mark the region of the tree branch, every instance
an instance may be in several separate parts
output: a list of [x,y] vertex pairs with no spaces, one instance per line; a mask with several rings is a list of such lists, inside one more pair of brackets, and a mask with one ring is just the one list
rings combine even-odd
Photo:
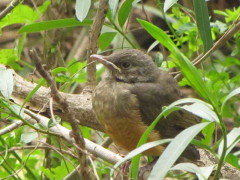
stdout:
[[98,47],[98,38],[101,32],[102,27],[107,13],[108,7],[108,0],[100,0],[99,3],[99,7],[95,16],[95,18],[91,27],[89,38],[89,45],[87,57],[87,61],[89,65],[87,67],[87,81],[89,86],[88,88],[91,92],[92,88],[96,85],[96,64],[90,59],[90,55],[92,54],[96,54]]
[[72,134],[75,140],[75,142],[77,146],[79,159],[81,163],[80,170],[79,168],[80,177],[83,179],[91,179],[90,170],[88,164],[88,160],[86,154],[84,154],[81,150],[85,151],[85,142],[78,125],[77,121],[75,119],[75,113],[70,111],[69,106],[67,102],[61,95],[58,91],[56,83],[50,73],[46,71],[41,63],[41,60],[37,53],[35,49],[31,49],[29,54],[30,54],[32,60],[35,64],[36,68],[43,78],[47,81],[50,86],[51,91],[51,95],[55,102],[58,103],[61,109],[68,118],[70,125],[71,123],[72,130]]

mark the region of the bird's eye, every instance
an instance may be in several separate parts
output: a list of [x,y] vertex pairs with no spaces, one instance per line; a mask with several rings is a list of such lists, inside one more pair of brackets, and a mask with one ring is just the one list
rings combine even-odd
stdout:
[[128,62],[124,62],[121,64],[122,68],[126,69],[130,67],[132,65]]

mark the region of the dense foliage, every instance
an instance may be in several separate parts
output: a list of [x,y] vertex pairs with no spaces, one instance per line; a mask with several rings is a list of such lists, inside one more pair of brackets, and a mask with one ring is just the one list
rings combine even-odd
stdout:
[[[166,150],[158,160],[150,175],[152,179],[163,179],[168,173],[168,177],[177,176],[168,172],[172,168],[197,173],[198,179],[207,179],[211,174],[216,180],[225,161],[236,168],[240,168],[239,160],[240,152],[240,118],[239,114],[240,72],[240,7],[235,6],[219,9],[220,3],[207,3],[203,0],[194,0],[192,4],[172,0],[143,2],[138,0],[128,0],[119,2],[118,0],[109,0],[109,6],[99,38],[93,40],[98,42],[98,53],[108,54],[112,51],[124,48],[137,48],[148,52],[154,59],[159,67],[170,70],[179,80],[179,84],[184,90],[192,89],[194,93],[185,93],[190,97],[178,101],[166,107],[141,138],[139,146],[145,143],[148,135],[160,118],[180,109],[184,109],[202,117],[202,122],[185,130],[171,142]],[[19,4],[0,16],[1,38],[7,37],[7,32],[11,32],[15,38],[7,39],[5,43],[0,43],[0,64],[5,65],[0,67],[0,155],[0,178],[11,179],[64,179],[79,163],[75,147],[49,132],[49,128],[59,124],[71,130],[69,123],[63,121],[57,116],[51,117],[48,125],[44,127],[38,124],[33,124],[24,118],[23,106],[27,108],[28,102],[41,86],[47,86],[46,81],[37,73],[29,55],[28,50],[33,47],[37,49],[42,62],[54,78],[60,91],[71,93],[78,93],[87,85],[88,74],[86,68],[87,64],[85,60],[89,58],[88,46],[89,32],[93,24],[98,6],[101,1],[79,0],[75,2],[48,0],[34,4],[30,1],[13,1]],[[107,179],[111,176],[115,177],[123,162],[132,159],[132,164],[129,175],[136,179],[139,168],[140,154],[146,146],[142,146],[114,165],[104,161],[100,158],[93,159],[90,165],[98,179]],[[175,162],[189,143],[193,144],[210,152],[217,160],[217,166],[198,167],[193,164],[178,164],[173,168]],[[37,85],[21,102],[17,101],[17,97],[11,97],[14,86],[14,78],[12,69],[27,80],[34,81]],[[104,140],[106,134],[85,126],[79,126],[84,137],[99,144]],[[101,65],[97,65],[96,77],[98,81],[104,69]],[[20,120],[23,124],[7,131],[3,131],[10,126]],[[192,140],[201,130],[204,136],[202,140]],[[169,141],[161,140],[156,144],[169,143]],[[190,175],[185,173],[178,176]],[[74,4],[76,9],[76,15],[74,11]]]

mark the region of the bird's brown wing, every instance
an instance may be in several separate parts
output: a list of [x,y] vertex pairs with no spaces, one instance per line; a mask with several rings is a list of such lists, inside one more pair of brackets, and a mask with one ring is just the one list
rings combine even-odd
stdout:
[[[167,74],[164,74],[164,79],[160,78],[157,82],[153,83],[135,83],[132,87],[131,92],[136,95],[139,102],[139,106],[142,118],[142,120],[146,125],[150,125],[161,112],[163,106],[166,106],[175,101],[181,98],[181,95],[175,81]],[[162,138],[173,138],[183,130],[186,128],[191,126],[199,122],[199,118],[191,114],[186,111],[177,111],[172,113],[166,118],[162,118],[156,126],[155,128],[159,133]],[[198,153],[196,152],[194,147],[190,146],[185,151],[184,156],[190,156],[189,159],[198,159]]]

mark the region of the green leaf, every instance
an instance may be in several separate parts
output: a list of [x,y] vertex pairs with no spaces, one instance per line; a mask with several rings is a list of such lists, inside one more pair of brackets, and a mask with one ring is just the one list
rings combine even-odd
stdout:
[[130,152],[121,160],[117,162],[114,166],[114,168],[117,168],[122,164],[128,160],[133,158],[135,156],[151,148],[165,143],[169,143],[172,139],[165,139],[161,140],[150,142],[140,146],[140,147],[137,148]]
[[85,19],[88,13],[91,6],[91,0],[76,0],[75,8],[76,14],[77,19],[81,22]]
[[[239,159],[238,155],[234,155],[230,153],[226,156],[225,161],[226,162],[239,169],[240,169]],[[239,152],[238,153],[239,155]]]
[[222,112],[225,105],[228,100],[232,98],[232,97],[237,95],[240,94],[240,87],[234,90],[226,96],[222,104],[221,108],[221,112]]
[[[226,157],[234,147],[240,140],[240,128],[234,128],[228,133],[227,138],[227,151],[225,155]],[[218,151],[218,155],[221,156],[223,149],[223,140],[222,140],[219,146]]]
[[62,19],[47,21],[42,22],[38,22],[24,26],[19,30],[19,33],[23,33],[26,32],[30,33],[43,31],[60,28],[74,27],[79,26],[88,26],[92,24],[93,20],[89,19],[85,19],[84,21],[80,22],[73,18],[68,18],[66,19]]
[[130,13],[132,8],[132,4],[134,0],[126,0],[122,5],[119,10],[118,15],[118,21],[120,26],[122,27],[125,23]]
[[165,32],[156,26],[144,20],[138,19],[137,20],[144,28],[149,34],[157,40],[164,46],[170,50],[173,54],[177,54],[177,52],[180,52],[177,48],[173,42]]
[[158,51],[155,55],[154,60],[155,64],[159,67],[161,67],[162,64],[164,60],[163,54],[159,52]]
[[194,103],[190,105],[184,105],[182,108],[202,118],[212,122],[218,122],[219,124],[219,120],[217,114],[212,110],[214,109],[210,108],[204,104],[200,103]]
[[203,144],[204,143],[206,145],[210,146],[211,145],[213,141],[212,141],[214,137],[214,135],[216,124],[211,124],[202,130],[202,134],[204,135],[204,139],[201,140]]
[[197,23],[198,30],[204,45],[204,51],[207,52],[213,45],[213,43],[211,33],[209,17],[208,12],[207,6],[207,2],[204,0],[193,0],[194,9]]
[[54,69],[51,71],[51,72],[53,76],[56,76],[58,73],[63,72],[68,72],[68,69],[64,67],[58,67]]
[[59,124],[60,124],[61,120],[61,118],[60,117],[55,115],[53,120],[53,118],[50,118],[49,122],[48,120],[48,126],[46,127],[51,128]]
[[[138,143],[137,147],[139,147],[145,143],[146,143],[148,137],[154,128],[160,120],[164,115],[167,112],[171,111],[176,110],[174,107],[170,107],[170,108],[163,109],[163,110],[158,116],[147,129],[143,134],[140,139]],[[132,160],[131,174],[133,179],[137,179],[138,175],[139,163],[141,155],[142,154],[139,154],[135,156]]]
[[42,85],[46,83],[46,81],[47,80],[43,79],[33,88],[34,89],[30,92],[29,93],[25,99],[21,107],[21,110],[23,108],[26,103],[30,101],[31,97],[35,94]]
[[114,17],[116,13],[119,2],[119,0],[109,0],[109,6],[111,13],[112,18],[114,19]]
[[20,67],[17,63],[17,61],[19,61],[18,57],[17,56],[17,52],[13,49],[4,49],[0,50],[0,64],[2,64],[10,66],[12,68],[17,70],[21,68]]
[[10,99],[12,94],[14,82],[13,84],[13,71],[11,69],[7,69],[3,67],[0,67],[0,83],[1,81],[0,90],[0,94],[4,97],[8,99]]
[[203,167],[199,167],[196,165],[192,163],[181,163],[176,165],[170,170],[179,170],[191,172],[196,174],[197,175],[199,180],[207,180],[213,170],[214,166]]
[[176,161],[189,144],[196,135],[205,127],[210,123],[201,123],[190,127],[184,130],[173,139],[171,143],[170,143],[162,154],[159,158],[152,170],[148,179],[149,180],[163,179],[172,166]]
[[[142,136],[139,141],[137,147],[138,147],[145,143],[146,142],[149,135],[157,124],[161,119],[162,117],[167,116],[172,112],[180,109],[184,107],[180,107],[179,105],[182,105],[188,103],[192,103],[196,102],[204,104],[211,107],[212,106],[200,100],[192,98],[184,98],[186,99],[181,99],[177,101],[174,102],[168,106],[163,108],[163,110],[158,116],[147,129]],[[136,155],[132,160],[132,166],[131,170],[133,178],[134,179],[136,179],[138,174],[137,174],[140,157],[142,155]]]
[[109,46],[116,35],[118,33],[114,32],[104,32],[106,33],[102,33],[99,38],[98,43],[99,41],[99,46],[102,51],[107,50],[105,49]]
[[138,19],[138,21],[144,28],[149,34],[157,40],[170,51],[175,59],[177,60],[179,68],[181,69],[181,71],[188,81],[189,83],[199,94],[200,95],[206,99],[214,105],[214,107],[217,107],[216,102],[217,104],[216,98],[206,85],[198,70],[196,68],[189,60],[185,55],[183,55],[166,33],[162,30],[156,26],[146,21]]
[[178,100],[174,102],[168,106],[164,109],[166,111],[165,114],[171,109],[174,107],[178,107],[182,109],[186,110],[202,118],[210,121],[211,122],[219,122],[219,120],[211,105],[201,100],[193,98],[185,98]]
[[21,142],[27,143],[26,144],[31,142],[38,137],[38,133],[36,132],[26,132],[22,134],[21,138]]
[[6,26],[13,24],[23,23],[27,23],[28,24],[33,22],[37,20],[46,10],[50,3],[50,1],[48,0],[44,2],[42,6],[38,7],[38,11],[34,10],[30,7],[26,5],[20,4],[13,9],[10,13],[1,20],[0,21],[0,29]]
[[164,8],[164,12],[165,12],[173,6],[178,0],[165,0],[163,10]]

